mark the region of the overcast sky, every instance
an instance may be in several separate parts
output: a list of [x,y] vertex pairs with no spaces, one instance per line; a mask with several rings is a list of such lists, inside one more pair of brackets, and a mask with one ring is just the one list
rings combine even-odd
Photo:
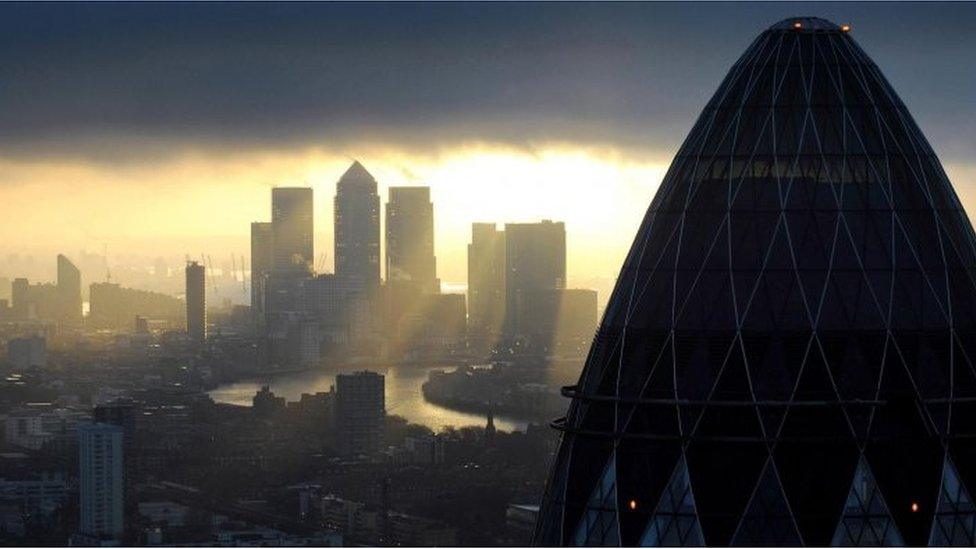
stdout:
[[148,146],[155,142],[196,140],[218,146],[288,147],[296,143],[322,143],[377,139],[418,147],[472,138],[517,144],[533,140],[592,141],[626,147],[673,150],[733,61],[761,29],[786,16],[811,14],[853,24],[855,37],[884,70],[940,152],[953,158],[971,158],[976,115],[971,103],[976,95],[976,3],[859,3],[329,3],[69,3],[0,4],[0,144],[7,155],[51,153],[129,154],[142,149],[114,147],[115,138]]

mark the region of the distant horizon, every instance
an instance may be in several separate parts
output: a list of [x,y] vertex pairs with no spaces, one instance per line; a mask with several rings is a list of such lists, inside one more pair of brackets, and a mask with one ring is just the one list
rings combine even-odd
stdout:
[[320,272],[332,271],[332,200],[336,181],[355,157],[377,178],[384,206],[389,185],[430,185],[435,211],[437,273],[444,282],[464,284],[471,223],[554,220],[566,222],[569,285],[615,279],[639,224],[677,148],[736,57],[760,31],[785,16],[810,13],[846,23],[901,94],[935,148],[969,212],[976,212],[975,113],[968,105],[976,92],[975,39],[962,27],[976,15],[976,5],[894,3],[879,11],[877,3],[803,3],[683,4],[313,4],[0,4],[0,59],[13,75],[0,100],[0,201],[7,205],[1,222],[0,275],[7,254],[108,253],[110,263],[212,254],[216,267],[231,254],[249,256],[249,222],[270,220],[270,187],[311,186],[315,191],[315,257]]

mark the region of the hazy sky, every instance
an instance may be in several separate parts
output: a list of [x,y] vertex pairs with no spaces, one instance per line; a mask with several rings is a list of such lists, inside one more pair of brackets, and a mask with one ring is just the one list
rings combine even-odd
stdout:
[[854,36],[888,76],[939,154],[970,212],[976,211],[976,108],[976,4],[946,3],[725,3],[366,4],[158,3],[0,4],[0,252],[101,251],[161,255],[247,253],[248,222],[270,218],[270,186],[308,184],[316,189],[316,252],[331,269],[333,184],[353,157],[361,160],[382,185],[421,184],[432,185],[439,273],[448,283],[465,281],[465,249],[472,221],[516,221],[552,218],[568,222],[570,282],[614,276],[671,156],[730,66],[760,31],[785,16],[814,15],[852,24]]

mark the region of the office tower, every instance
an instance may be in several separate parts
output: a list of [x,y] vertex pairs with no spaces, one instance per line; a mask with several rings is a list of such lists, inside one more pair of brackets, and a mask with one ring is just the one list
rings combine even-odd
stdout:
[[[543,502],[535,542],[542,545],[946,546],[974,544],[976,469],[976,293],[973,228],[933,149],[890,84],[845,27],[817,18],[784,19],[761,34],[733,66],[680,148],[648,210],[624,264],[578,384],[564,391],[574,400],[566,417],[553,423],[564,432]],[[909,44],[912,36],[890,35]]]
[[265,289],[267,281],[267,275],[271,272],[274,263],[273,240],[273,224],[268,222],[251,222],[251,305],[254,318],[260,322],[263,318],[265,307]]
[[434,250],[434,231],[433,206],[430,200],[430,187],[390,187],[389,192],[389,200],[386,206],[386,276],[388,283],[409,283],[419,288],[422,293],[439,293],[439,282],[436,277],[436,262]]
[[506,295],[505,290],[505,233],[497,229],[494,223],[473,223],[472,228],[472,239],[468,247],[468,322],[470,331],[484,337],[497,336],[501,331],[504,319]]
[[205,267],[195,262],[189,262],[185,268],[186,286],[185,292],[186,300],[186,331],[190,338],[199,342],[205,341],[207,337],[206,287],[206,278]]
[[80,473],[79,478],[80,510],[79,529],[81,533],[92,538],[102,540],[117,540],[123,535],[124,499],[124,480],[123,458],[124,430],[121,426],[102,423],[78,424],[79,456]]
[[350,279],[331,274],[326,274],[307,279],[303,282],[305,312],[316,321],[323,334],[325,342],[333,346],[344,346],[365,340],[370,333],[370,311],[364,281],[359,279]]
[[374,293],[380,282],[380,204],[376,181],[357,160],[338,181],[334,205],[335,239],[335,273],[340,276],[365,280],[369,293]]
[[551,349],[562,348],[572,345],[584,352],[589,345],[596,329],[597,305],[597,291],[584,289],[540,289],[521,292],[517,295],[516,316],[519,320],[521,328],[520,333],[546,345]]
[[17,369],[42,368],[46,366],[46,337],[37,335],[27,337],[10,339],[7,344],[7,355],[10,366]]
[[384,376],[370,371],[362,371],[349,374],[337,374],[336,379],[336,423],[339,434],[341,452],[349,454],[372,454],[379,451],[384,431],[385,411]]
[[25,278],[15,278],[12,283],[11,300],[12,313],[15,320],[28,320],[30,312],[29,281]]
[[57,258],[57,287],[58,317],[63,324],[76,326],[82,322],[82,308],[81,275],[78,269],[66,256],[59,254]]
[[545,220],[540,223],[510,223],[505,225],[506,309],[506,330],[511,334],[518,334],[531,327],[522,325],[517,316],[518,295],[522,292],[544,289],[560,289],[565,287],[566,277],[566,239],[564,223]]
[[148,319],[165,321],[175,327],[185,324],[186,304],[183,300],[164,294],[121,287],[118,283],[92,283],[90,287],[90,309],[88,319],[92,326],[98,328],[124,329],[132,327],[136,316],[142,316]]
[[313,192],[311,188],[277,187],[272,189],[272,270],[278,272],[291,272],[308,273],[312,272],[314,258],[313,241]]

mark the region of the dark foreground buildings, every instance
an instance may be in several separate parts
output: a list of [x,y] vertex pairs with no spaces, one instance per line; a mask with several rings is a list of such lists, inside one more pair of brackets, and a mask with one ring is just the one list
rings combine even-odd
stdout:
[[846,28],[814,17],[785,20],[762,33],[733,67],[684,142],[649,209],[622,270],[578,385],[564,390],[573,399],[566,417],[555,423],[564,433],[540,515],[535,542],[546,545],[973,545],[976,466],[976,243],[970,223],[934,152],[898,96]]

